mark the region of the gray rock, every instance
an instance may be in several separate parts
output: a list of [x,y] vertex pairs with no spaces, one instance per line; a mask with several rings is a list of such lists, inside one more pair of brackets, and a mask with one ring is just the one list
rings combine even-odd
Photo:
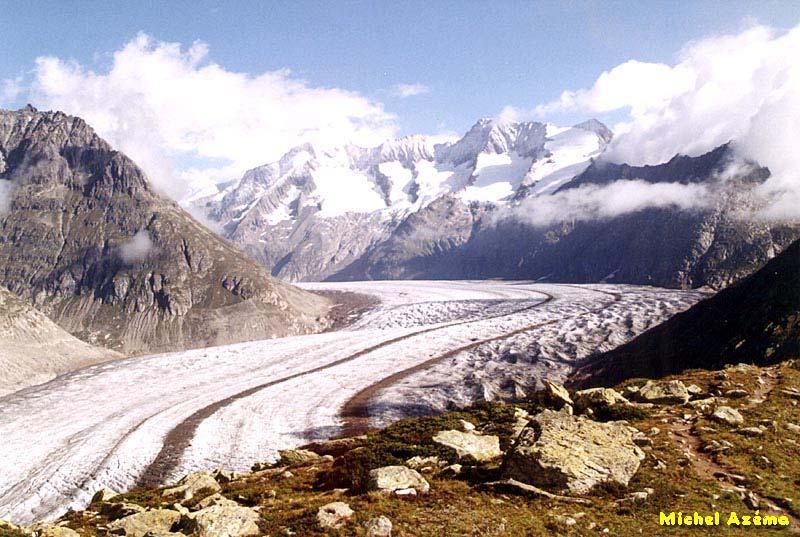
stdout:
[[587,408],[605,408],[617,405],[627,405],[631,403],[615,390],[610,388],[604,388],[600,387],[583,390],[575,392],[574,396],[575,406],[579,412]]
[[391,537],[392,533],[392,523],[390,519],[384,516],[378,516],[380,517],[373,518],[367,521],[364,525],[366,537]]
[[304,449],[289,449],[278,451],[280,458],[277,464],[288,466],[301,466],[317,464],[321,461],[321,456],[312,451]]
[[566,490],[576,493],[586,493],[596,485],[608,482],[626,485],[637,471],[645,454],[633,442],[634,433],[630,427],[617,422],[599,423],[582,417],[570,416],[561,412],[545,411],[533,418],[530,426],[523,431],[513,449],[509,451],[504,462],[504,476],[527,484],[558,490]]
[[371,470],[369,474],[369,486],[370,490],[375,490],[387,493],[401,493],[410,489],[422,494],[427,494],[430,488],[429,483],[415,470],[402,466],[388,466]]
[[744,419],[740,412],[728,406],[718,406],[710,417],[714,420],[732,426],[740,425],[744,423]]
[[184,500],[192,499],[194,495],[202,491],[207,492],[217,492],[221,491],[221,487],[215,478],[209,472],[198,472],[189,474],[183,478],[178,482],[177,486],[165,489],[162,493],[163,496],[170,497],[179,497]]
[[637,394],[637,399],[643,402],[667,404],[673,403],[678,404],[684,404],[689,401],[690,397],[689,393],[683,382],[679,380],[661,381],[655,381],[651,380],[641,387]]
[[354,512],[347,503],[338,501],[324,505],[318,509],[317,516],[317,521],[319,526],[324,529],[330,528],[335,529],[341,528],[345,526],[353,516]]
[[480,462],[488,461],[499,457],[503,454],[500,448],[499,437],[491,435],[481,435],[469,432],[464,432],[455,430],[439,431],[432,439],[434,443],[453,449],[460,459],[471,459]]
[[166,509],[153,509],[128,516],[115,521],[108,525],[109,532],[113,534],[124,535],[127,537],[143,537],[150,532],[156,532],[161,533],[168,532],[181,520],[181,514],[177,511]]
[[226,503],[211,506],[182,517],[181,522],[181,528],[190,533],[194,533],[198,537],[240,537],[255,536],[261,534],[257,523],[260,519],[259,514],[252,509],[236,505],[230,505]]

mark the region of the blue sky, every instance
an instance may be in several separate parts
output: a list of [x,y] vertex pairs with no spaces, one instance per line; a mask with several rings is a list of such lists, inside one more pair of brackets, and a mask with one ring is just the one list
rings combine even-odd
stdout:
[[[496,115],[506,104],[526,108],[556,99],[563,89],[589,87],[600,73],[629,59],[670,63],[686,42],[712,34],[737,31],[754,20],[780,29],[794,26],[800,17],[800,3],[793,1],[728,1],[612,2],[446,2],[218,2],[0,1],[0,79],[12,78],[31,70],[36,57],[46,55],[75,60],[88,68],[100,69],[109,62],[109,55],[142,31],[159,40],[189,44],[198,39],[208,44],[210,60],[232,71],[256,73],[288,67],[312,86],[337,87],[352,90],[384,104],[386,110],[396,115],[400,133],[449,131],[464,132],[478,117]],[[423,84],[430,92],[402,99],[391,91],[398,84]],[[581,115],[569,111],[552,118],[564,122],[581,119]]]

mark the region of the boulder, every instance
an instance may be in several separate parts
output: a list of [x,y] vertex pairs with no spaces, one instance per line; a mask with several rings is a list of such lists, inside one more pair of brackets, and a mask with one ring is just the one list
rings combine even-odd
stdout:
[[728,406],[718,406],[710,417],[714,420],[732,426],[737,426],[744,423],[744,419],[740,412]]
[[176,511],[168,509],[155,509],[138,513],[120,519],[113,522],[108,525],[109,533],[131,537],[144,537],[148,532],[162,533],[171,531],[172,527],[180,521],[181,517],[180,513]]
[[638,470],[645,453],[634,443],[635,430],[622,423],[616,422],[599,423],[586,418],[573,416],[560,412],[546,410],[536,416],[522,433],[513,449],[507,454],[504,466],[504,477],[537,486],[558,490],[565,490],[575,493],[586,493],[597,485],[609,482],[625,486]]
[[573,405],[573,401],[567,389],[560,385],[547,380],[543,380],[544,388],[544,396],[546,400],[556,408],[561,408],[566,405]]
[[500,450],[499,437],[491,435],[482,435],[471,432],[465,432],[454,430],[439,431],[432,439],[437,444],[453,449],[460,459],[471,459],[479,462],[488,461],[501,456],[503,452]]
[[201,510],[215,505],[219,505],[238,506],[238,502],[233,501],[218,493],[212,495],[205,498],[196,504],[195,507],[196,510]]
[[427,494],[430,488],[429,483],[415,470],[402,466],[387,466],[371,470],[369,474],[369,489],[391,494],[410,489],[421,494]]
[[390,519],[384,516],[378,516],[380,517],[373,518],[369,520],[364,524],[366,537],[391,537],[392,533],[392,523]]
[[189,474],[179,481],[175,487],[165,489],[162,494],[163,496],[174,497],[179,497],[185,500],[193,499],[194,495],[202,491],[211,492],[217,492],[221,491],[221,487],[215,478],[209,472],[198,472]]
[[321,506],[317,513],[317,517],[318,525],[324,529],[336,529],[344,527],[348,523],[354,512],[347,503],[338,501]]
[[259,514],[251,508],[226,503],[214,505],[184,516],[181,521],[181,527],[185,532],[193,533],[198,537],[242,537],[259,535],[260,530],[257,524],[260,518]]
[[91,503],[107,502],[120,494],[111,489],[104,487],[96,492],[91,499]]
[[575,405],[577,410],[581,411],[587,408],[605,408],[620,404],[625,405],[630,403],[627,399],[614,389],[608,388],[592,388],[579,391],[574,394]]
[[316,464],[321,461],[321,456],[312,451],[304,449],[289,449],[278,451],[280,458],[277,464],[284,466],[304,466]]
[[643,402],[653,403],[670,404],[674,403],[681,404],[685,404],[690,399],[690,395],[686,387],[683,382],[679,380],[661,381],[650,380],[643,386],[639,390],[636,395],[638,399]]

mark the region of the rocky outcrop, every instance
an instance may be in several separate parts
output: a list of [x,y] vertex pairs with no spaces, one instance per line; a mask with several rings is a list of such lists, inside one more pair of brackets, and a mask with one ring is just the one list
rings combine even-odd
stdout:
[[33,305],[75,336],[128,354],[196,347],[315,331],[328,305],[324,299],[271,279],[268,272],[190,217],[184,210],[155,191],[142,171],[128,157],[110,147],[83,120],[57,112],[41,112],[28,108],[16,112],[0,111],[0,151],[4,163],[0,181],[11,188],[9,209],[0,216],[0,284]]
[[599,484],[610,482],[626,486],[638,469],[645,455],[633,441],[634,433],[627,425],[615,422],[602,423],[556,411],[546,410],[532,419],[528,427],[523,430],[514,447],[506,456],[503,473],[505,477],[546,489],[576,493],[586,493]]

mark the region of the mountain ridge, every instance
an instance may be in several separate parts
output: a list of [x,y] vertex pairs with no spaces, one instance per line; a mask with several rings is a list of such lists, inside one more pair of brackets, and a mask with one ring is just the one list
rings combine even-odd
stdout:
[[152,188],[143,172],[126,155],[114,150],[81,119],[58,112],[40,112],[31,107],[14,112],[0,110],[0,153],[4,158],[0,181],[10,187],[8,209],[0,218],[0,283],[37,307],[70,332],[91,343],[110,347],[126,354],[169,350],[311,331],[325,325],[320,319],[328,308],[326,300],[270,278],[267,272],[193,219],[174,202],[165,199]]

